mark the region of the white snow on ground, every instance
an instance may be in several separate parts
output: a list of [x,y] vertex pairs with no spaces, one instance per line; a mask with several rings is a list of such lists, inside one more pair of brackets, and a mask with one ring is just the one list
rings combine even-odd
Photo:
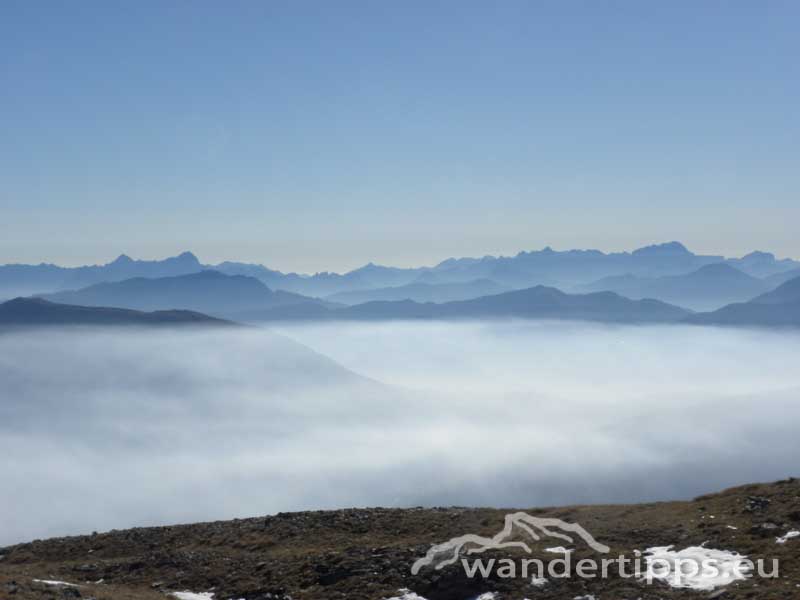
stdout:
[[[405,588],[398,590],[400,595],[384,599],[385,600],[426,600],[425,598]],[[486,592],[468,600],[496,600],[496,594],[492,592]],[[189,600],[194,600],[190,598]]]
[[782,537],[776,538],[776,544],[785,544],[788,540],[793,538],[800,537],[800,531],[790,531]]
[[647,570],[644,577],[650,580],[661,580],[675,588],[684,588],[702,591],[710,591],[738,580],[746,579],[749,575],[750,565],[746,564],[747,557],[733,552],[707,548],[700,546],[688,547],[679,551],[672,550],[673,546],[647,548],[646,553]]
[[49,580],[33,579],[33,582],[39,583],[50,586],[63,587],[63,586],[72,587],[81,587],[79,585],[61,581],[53,580]]
[[549,581],[545,578],[541,578],[534,576],[531,580],[531,584],[536,587],[541,587],[545,586],[548,582]]
[[560,546],[558,547],[545,548],[545,552],[564,554],[566,554],[572,551],[572,550]]
[[391,597],[384,600],[426,600],[426,599],[407,589],[404,588],[397,591],[402,595]]
[[172,592],[170,595],[180,600],[213,600],[214,594],[215,593],[209,592],[196,593],[185,591],[181,592]]

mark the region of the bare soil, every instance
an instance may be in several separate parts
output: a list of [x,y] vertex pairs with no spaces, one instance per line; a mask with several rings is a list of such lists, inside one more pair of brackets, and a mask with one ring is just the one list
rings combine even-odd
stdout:
[[[611,547],[610,557],[623,554],[633,559],[635,550],[674,544],[679,549],[706,543],[708,547],[738,552],[752,559],[780,559],[779,579],[751,578],[711,592],[687,591],[615,576],[608,579],[552,579],[542,587],[534,587],[528,579],[469,578],[458,563],[438,571],[428,567],[412,576],[411,565],[433,545],[470,532],[490,537],[502,529],[507,509],[466,508],[360,509],[290,513],[240,520],[136,529],[45,540],[0,549],[0,600],[91,598],[99,600],[164,600],[171,591],[215,592],[215,600],[241,599],[248,600],[376,600],[397,595],[399,589],[406,588],[430,600],[466,600],[484,592],[494,592],[499,600],[571,599],[589,594],[599,600],[648,600],[678,598],[800,598],[800,537],[778,545],[775,538],[800,527],[800,481],[794,479],[768,484],[747,485],[683,502],[520,509],[532,515],[579,523],[601,542]],[[558,559],[544,550],[547,546],[564,545],[547,538],[528,555],[492,552],[483,557]],[[578,540],[572,562],[597,556]],[[34,579],[66,581],[80,587],[46,585]]]

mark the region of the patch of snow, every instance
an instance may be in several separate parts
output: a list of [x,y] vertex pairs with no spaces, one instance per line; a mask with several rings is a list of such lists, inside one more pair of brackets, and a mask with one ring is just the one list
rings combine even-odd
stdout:
[[531,584],[536,587],[541,587],[545,586],[548,582],[549,581],[545,578],[541,578],[534,576],[531,579]]
[[737,530],[739,529],[735,526],[729,525],[727,525],[727,528],[733,530]]
[[403,589],[398,590],[400,596],[393,596],[395,597],[384,599],[387,600],[427,600],[406,588],[401,588]]
[[472,599],[473,600],[495,600],[496,596],[497,595],[493,592],[486,592]]
[[793,538],[800,537],[800,531],[793,530],[795,531],[790,531],[782,537],[776,538],[776,544],[785,544],[788,540]]
[[79,585],[62,581],[54,580],[49,580],[33,579],[33,582],[39,583],[50,586],[59,587],[81,587]]
[[170,595],[180,600],[213,600],[214,594],[213,592],[208,592],[196,593],[185,591],[181,592],[171,592]]
[[647,570],[644,576],[647,580],[661,580],[674,588],[683,588],[701,591],[710,591],[748,577],[751,565],[747,563],[747,557],[733,552],[707,548],[703,546],[688,547],[679,551],[672,550],[673,546],[648,548],[645,552],[650,556],[646,556]]
[[545,551],[546,552],[562,554],[566,554],[572,551],[573,550],[569,549],[559,546],[557,547],[546,548]]
[[583,596],[578,596],[573,599],[575,600],[596,600],[596,597],[593,595],[585,595]]

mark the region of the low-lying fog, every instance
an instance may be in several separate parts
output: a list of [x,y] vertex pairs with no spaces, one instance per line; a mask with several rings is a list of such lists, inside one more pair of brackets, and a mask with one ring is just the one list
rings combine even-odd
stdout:
[[0,545],[53,535],[132,526],[262,515],[279,511],[373,505],[485,505],[522,507],[577,502],[619,502],[688,497],[739,483],[798,475],[797,458],[800,454],[800,374],[797,369],[800,335],[676,326],[640,327],[538,322],[349,324],[276,327],[308,348],[266,330],[206,331],[43,331],[0,335]]

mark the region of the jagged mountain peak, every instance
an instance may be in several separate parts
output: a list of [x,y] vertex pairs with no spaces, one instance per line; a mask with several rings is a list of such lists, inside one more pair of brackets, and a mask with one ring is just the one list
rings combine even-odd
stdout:
[[199,265],[200,262],[196,255],[190,251],[185,251],[173,258],[181,262],[194,263]]
[[776,259],[775,255],[769,252],[757,251],[759,250],[748,253],[739,260],[746,261],[762,261],[760,260],[772,261]]
[[132,258],[126,254],[122,253],[115,260],[110,263],[112,265],[121,265],[128,264],[134,262]]
[[650,245],[636,249],[632,253],[633,255],[642,256],[664,256],[687,255],[693,255],[681,242],[675,241],[670,242]]

